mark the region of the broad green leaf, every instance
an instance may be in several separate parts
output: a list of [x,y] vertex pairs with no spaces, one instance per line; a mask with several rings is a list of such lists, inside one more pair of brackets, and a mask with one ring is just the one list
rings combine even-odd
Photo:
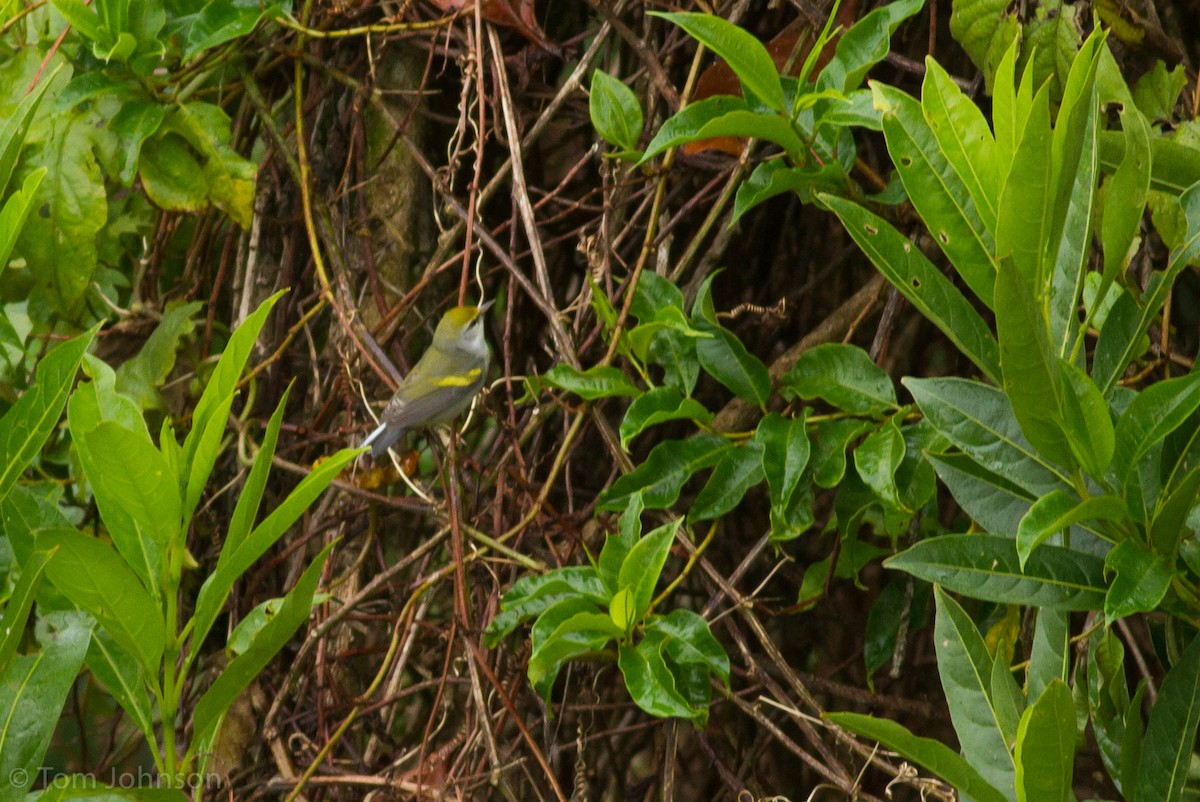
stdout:
[[631,151],[636,149],[644,123],[643,115],[636,96],[623,82],[599,70],[594,70],[589,95],[589,112],[593,126],[604,140],[619,148]]
[[1197,728],[1200,723],[1200,636],[1194,636],[1188,647],[1170,669],[1162,683],[1145,732],[1133,795],[1134,802],[1176,802],[1184,798],[1184,790],[1192,760]]
[[1016,533],[1016,547],[1023,569],[1032,551],[1048,538],[1085,520],[1117,521],[1128,521],[1128,514],[1124,501],[1114,496],[1095,496],[1080,500],[1076,495],[1064,490],[1056,490],[1035,501],[1021,520]]
[[158,674],[165,643],[163,624],[158,606],[140,580],[113,548],[99,540],[71,529],[48,529],[37,532],[37,549],[42,550],[57,550],[54,559],[47,565],[46,576],[64,596],[95,617],[99,625],[108,632],[120,646],[136,658],[144,670],[153,677]]
[[661,509],[671,506],[678,498],[683,486],[695,473],[715,465],[733,445],[720,436],[701,434],[686,440],[669,440],[659,444],[650,452],[645,461],[631,472],[619,478],[599,496],[598,507],[603,510],[618,510],[623,508],[631,495],[641,493],[647,509]]
[[181,340],[193,331],[195,323],[193,318],[203,306],[201,302],[182,303],[168,302],[160,322],[147,339],[137,355],[123,363],[116,371],[116,391],[136,399],[142,409],[161,409],[165,406],[158,389],[167,379],[174,367]]
[[683,396],[677,388],[668,386],[654,388],[638,395],[630,405],[620,425],[619,431],[622,447],[627,449],[629,444],[636,436],[652,426],[671,420],[692,420],[704,425],[712,420],[713,414],[699,402]]
[[[920,104],[905,92],[876,82],[872,87],[875,94],[875,104],[883,113],[883,128],[889,153],[903,182],[907,194],[932,236],[964,281],[986,306],[991,307],[996,274],[994,229],[995,225],[994,197],[989,199],[993,209],[981,213],[978,200],[955,164],[943,150],[937,134],[938,130],[945,132],[953,123],[948,120],[927,120]],[[993,144],[989,131],[983,141]],[[950,144],[962,146],[955,138]],[[966,155],[958,153],[959,163]]]
[[757,164],[748,178],[739,185],[735,198],[732,221],[736,221],[749,210],[771,198],[787,192],[795,193],[802,202],[811,202],[814,195],[819,192],[835,192],[843,191],[847,181],[847,176],[841,165],[835,162],[820,164],[805,164],[793,167],[787,160],[771,159]]
[[240,377],[268,314],[285,291],[279,291],[265,300],[238,327],[231,336],[193,412],[192,427],[183,443],[182,463],[189,467],[184,505],[185,519],[189,521],[219,453],[220,432],[224,431],[229,408]]
[[214,682],[197,701],[193,715],[193,739],[188,750],[188,757],[208,748],[225,713],[238,696],[260,673],[308,619],[311,613],[314,594],[333,544],[329,542],[313,560],[284,598],[277,613],[259,632],[245,652],[231,660]]
[[700,491],[688,512],[688,521],[695,522],[720,517],[736,507],[742,500],[748,490],[764,480],[763,458],[764,448],[757,442],[752,440],[728,450],[724,453],[704,487]]
[[122,159],[118,178],[126,188],[132,184],[138,170],[142,146],[147,139],[158,131],[166,116],[166,111],[163,104],[139,97],[124,98],[120,110],[113,116],[109,129],[120,138]]
[[1171,563],[1178,552],[1180,538],[1185,534],[1186,521],[1189,513],[1196,505],[1197,496],[1200,492],[1200,465],[1193,465],[1186,459],[1181,461],[1173,475],[1168,492],[1155,499],[1155,507],[1150,524],[1150,542],[1158,553],[1166,556]]
[[222,546],[221,555],[233,554],[240,547],[251,531],[256,520],[275,451],[284,414],[293,384],[289,384],[285,389],[273,415],[269,421],[257,454],[239,494]]
[[758,358],[751,354],[734,334],[725,328],[717,326],[701,326],[705,331],[714,336],[696,341],[697,355],[701,366],[706,372],[740,398],[763,409],[771,395],[771,381],[766,367]]
[[570,659],[602,651],[610,641],[622,637],[624,633],[613,623],[608,614],[604,613],[583,611],[574,614],[564,620],[540,644],[535,646],[527,667],[527,676],[532,686],[548,704],[555,680],[562,666]]
[[878,429],[867,436],[854,450],[854,461],[858,475],[880,500],[889,506],[898,509],[906,509],[900,497],[896,482],[896,475],[906,451],[903,437],[896,422],[896,417],[891,417],[881,424]]
[[[25,94],[0,127],[0,197],[4,197],[17,162],[35,115],[45,94],[54,81],[58,68],[48,76],[43,76],[34,90]],[[7,262],[7,258],[0,259],[0,270]]]
[[760,421],[754,437],[762,446],[762,468],[769,488],[772,507],[785,512],[791,508],[811,453],[811,446],[806,429],[806,414],[799,418],[788,418],[771,411]]
[[1143,543],[1131,538],[1121,542],[1110,551],[1105,560],[1105,569],[1115,575],[1106,595],[1104,610],[1106,626],[1118,619],[1141,612],[1148,612],[1156,610],[1169,589],[1173,576],[1172,568],[1163,557],[1150,551]]
[[1071,664],[1070,621],[1069,613],[1062,611],[1045,608],[1037,610],[1030,657],[1026,673],[1027,698],[1035,703],[1050,683],[1056,680],[1066,682]]
[[975,624],[961,607],[939,587],[934,588],[936,611],[934,638],[939,674],[961,750],[967,762],[977,770],[991,786],[1007,794],[1014,786],[1015,765],[999,719],[997,710],[989,696],[993,661]]
[[1151,121],[1170,121],[1181,93],[1187,83],[1186,69],[1181,63],[1168,72],[1165,63],[1159,59],[1150,70],[1139,77],[1132,90],[1132,96],[1138,110]]
[[888,720],[855,713],[824,713],[824,718],[863,737],[877,741],[886,748],[917,764],[944,780],[961,793],[978,802],[1005,802],[1006,796],[992,786],[972,764],[938,740],[916,736],[902,725]]
[[1137,110],[1126,108],[1121,111],[1121,125],[1125,143],[1123,157],[1114,172],[1105,179],[1102,200],[1101,238],[1103,247],[1103,292],[1124,271],[1132,256],[1131,249],[1148,200],[1151,170],[1150,135],[1148,123]]
[[1094,734],[1103,763],[1118,790],[1127,791],[1126,798],[1132,797],[1132,788],[1125,789],[1121,769],[1123,754],[1122,745],[1125,735],[1125,717],[1130,711],[1131,701],[1126,673],[1124,668],[1125,650],[1120,638],[1107,628],[1095,630],[1089,640],[1086,675],[1089,705]]
[[510,633],[523,622],[535,618],[561,601],[571,598],[582,598],[597,606],[607,603],[611,595],[605,587],[595,569],[589,566],[571,566],[540,575],[523,576],[505,593],[501,601],[500,611],[488,626],[484,635],[484,644],[493,649],[504,636]]
[[688,609],[678,608],[665,615],[653,615],[647,622],[644,629],[647,635],[654,634],[663,636],[663,653],[677,664],[702,666],[707,672],[721,679],[728,689],[730,666],[728,656],[712,633],[708,622],[698,614]]
[[984,75],[987,90],[998,92],[1004,85],[1003,79],[998,77],[998,65],[1011,44],[1020,40],[1021,26],[1014,12],[1010,11],[1010,4],[1002,0],[956,0],[952,4],[950,23],[951,35],[964,49]]
[[633,595],[629,588],[623,588],[614,594],[609,604],[609,616],[615,626],[624,633],[628,634],[637,622],[637,616],[633,602]]
[[168,20],[169,30],[177,34],[183,43],[183,59],[186,63],[202,52],[251,33],[261,20],[277,18],[291,9],[291,2],[273,3],[247,3],[240,0],[211,0],[203,4],[185,4],[181,6],[194,13],[174,15]]
[[1089,475],[1099,478],[1106,474],[1114,453],[1114,428],[1107,403],[1094,382],[1083,370],[1061,357],[1057,363],[1063,391],[1063,430],[1074,457]]
[[202,643],[213,623],[223,607],[234,584],[271,546],[275,544],[341,472],[343,468],[358,456],[358,449],[343,449],[323,461],[295,486],[284,501],[242,540],[224,544],[219,556],[216,570],[204,581],[197,598],[193,622],[192,643],[198,645]]
[[983,535],[948,535],[925,539],[886,561],[884,567],[903,571],[971,597],[1000,603],[1025,605],[1067,611],[1090,611],[1102,609],[1107,585],[1104,576],[1104,563],[1099,557],[1057,546],[1044,545],[1032,554],[1022,572],[1012,538]]
[[26,625],[46,564],[53,558],[53,552],[35,551],[30,558],[22,563],[19,578],[6,599],[4,607],[0,612],[0,677],[4,677],[6,671],[24,635]]
[[620,645],[618,653],[618,664],[629,692],[635,703],[644,711],[658,717],[674,717],[687,719],[702,723],[707,715],[707,710],[695,710],[677,690],[675,680],[661,653],[662,640],[646,637],[635,647]]
[[49,613],[40,618],[37,628],[40,651],[16,656],[0,677],[0,795],[5,799],[22,799],[24,791],[29,791],[42,775],[45,755],[86,653],[94,624],[88,615],[74,611]]
[[5,496],[48,439],[62,413],[81,361],[97,330],[98,326],[52,349],[38,364],[35,381],[9,409],[0,420],[0,500]]
[[0,211],[0,274],[7,265],[18,238],[32,208],[37,191],[46,174],[46,167],[41,167],[28,174],[23,181],[21,189],[6,198]]
[[1052,184],[1051,137],[1049,102],[1049,85],[1042,85],[1034,97],[1027,120],[1022,128],[1011,168],[1003,182],[998,210],[996,236],[996,255],[1001,259],[1010,256],[1017,272],[1031,293],[1040,298],[1047,285],[1048,272],[1043,261],[1043,254],[1052,232],[1054,188]]
[[541,377],[546,384],[578,395],[582,398],[589,400],[611,397],[635,397],[643,393],[625,374],[616,367],[600,365],[581,371],[563,362],[554,366]]
[[[1096,382],[1103,395],[1107,393],[1120,377],[1129,363],[1137,354],[1137,345],[1159,313],[1178,276],[1184,268],[1200,259],[1200,183],[1189,188],[1180,198],[1180,203],[1187,219],[1187,233],[1183,241],[1172,250],[1166,271],[1154,274],[1138,304],[1138,314],[1130,336],[1124,336],[1108,366],[1105,375],[1095,375]],[[1107,322],[1109,325],[1120,304],[1119,300]]]
[[1013,536],[1017,533],[1019,524],[1036,498],[1033,493],[1015,484],[999,474],[986,469],[969,456],[961,453],[927,453],[925,457],[960,506],[988,534]]
[[1017,799],[1022,802],[1075,802],[1072,786],[1076,733],[1074,703],[1070,689],[1062,680],[1054,679],[1033,705],[1027,708],[1021,719],[1015,749]]
[[184,138],[176,133],[160,130],[144,142],[138,166],[138,174],[148,197],[157,206],[167,211],[182,212],[201,212],[209,207],[209,189],[203,166]]
[[781,389],[785,397],[799,396],[806,399],[821,398],[837,408],[858,415],[878,415],[896,409],[897,403],[894,385],[891,378],[871,360],[867,353],[857,346],[837,343],[826,343],[807,350],[799,358],[794,366],[781,378]]
[[1063,390],[1057,355],[1051,350],[1045,320],[1031,287],[1032,279],[1023,273],[1008,259],[1000,263],[996,287],[996,325],[1000,348],[1004,392],[1023,433],[1030,443],[1044,458],[1069,471],[1075,469],[1075,459],[1063,429]]
[[1108,294],[1115,296],[1106,316],[1093,354],[1092,375],[1106,397],[1111,393],[1116,381],[1125,370],[1124,360],[1131,360],[1145,353],[1151,343],[1145,332],[1139,331],[1140,313],[1137,302],[1131,294],[1122,287],[1114,287]]
[[914,244],[898,232],[890,223],[851,201],[824,194],[819,199],[835,212],[851,236],[880,272],[969,359],[992,381],[998,381],[1001,375],[999,349],[989,327],[959,290],[926,258]]
[[103,627],[94,631],[86,659],[87,668],[125,712],[148,740],[156,737],[156,715],[152,707],[154,696],[148,693],[148,675],[138,659],[127,650]]
[[820,487],[829,489],[839,484],[845,474],[846,462],[846,451],[850,444],[871,427],[867,421],[849,419],[820,421],[815,427],[814,448],[809,461],[814,483]]
[[745,89],[764,102],[772,109],[779,112],[785,111],[785,99],[781,81],[772,59],[766,48],[748,32],[712,14],[649,12],[654,16],[659,16],[679,26],[725,61],[737,76]]
[[94,150],[103,139],[112,135],[103,130],[103,121],[97,113],[74,110],[48,119],[49,129],[40,148],[34,149],[24,161],[24,169],[47,168],[46,177],[38,188],[34,202],[37,212],[26,219],[17,246],[17,255],[24,257],[30,271],[46,286],[48,297],[57,310],[68,315],[76,314],[95,272],[97,261],[97,235],[108,221],[108,200]]
[[973,381],[957,378],[920,379],[907,378],[902,382],[910,391],[925,417],[955,445],[988,470],[1003,477],[1037,497],[1070,483],[1060,470],[1031,447],[1022,433],[1007,397],[998,389]]
[[647,146],[638,164],[643,164],[658,154],[670,148],[701,138],[700,131],[708,123],[736,111],[751,111],[749,104],[741,98],[719,95],[692,103],[664,122]]
[[604,545],[596,562],[596,568],[607,592],[611,595],[622,589],[619,582],[621,567],[630,550],[641,539],[641,517],[643,510],[643,502],[639,493],[631,496],[627,505],[618,520],[617,533],[606,533]]
[[617,584],[621,589],[628,588],[632,594],[632,601],[635,618],[639,620],[646,614],[652,601],[655,587],[659,579],[679,527],[679,521],[672,521],[649,532],[633,545],[621,566]]
[[[922,88],[921,105],[924,116],[937,142],[940,152],[967,190],[979,217],[988,231],[994,232],[1000,187],[993,135],[980,108],[966,96],[946,71],[931,56],[925,59],[926,73]],[[993,285],[987,285],[988,294]]]
[[924,0],[897,0],[874,9],[860,19],[839,37],[833,57],[821,71],[817,83],[818,89],[836,89],[847,92],[860,86],[869,70],[887,56],[891,47],[890,38],[900,24],[920,11],[924,4]]
[[[1070,66],[1052,136],[1051,218],[1044,258],[1049,282],[1049,322],[1052,347],[1062,356],[1068,356],[1079,328],[1077,308],[1087,270],[1091,246],[1098,164],[1097,145],[1098,88],[1096,82],[1098,55],[1103,43],[1103,33],[1098,30],[1088,38]],[[1068,14],[1059,14],[1060,19],[1067,20]]]
[[[668,309],[684,310],[684,297],[682,291],[668,279],[653,272],[644,272],[640,275],[629,312],[644,324],[659,319],[666,314]],[[688,322],[685,316],[684,323]]]
[[1171,433],[1183,425],[1200,406],[1200,371],[1195,371],[1184,376],[1156,382],[1138,394],[1118,419],[1115,435],[1115,448],[1112,463],[1114,472],[1122,484],[1126,483],[1133,469],[1154,446],[1160,443]]

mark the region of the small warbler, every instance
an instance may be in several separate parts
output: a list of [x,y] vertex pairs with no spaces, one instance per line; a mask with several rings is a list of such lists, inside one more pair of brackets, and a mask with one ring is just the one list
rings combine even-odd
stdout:
[[361,446],[372,446],[371,457],[378,458],[410,429],[449,421],[467,409],[483,385],[490,358],[490,349],[485,340],[482,322],[484,312],[492,305],[490,301],[478,306],[458,306],[446,312],[436,328],[431,345],[403,380],[383,412],[379,426],[362,442]]

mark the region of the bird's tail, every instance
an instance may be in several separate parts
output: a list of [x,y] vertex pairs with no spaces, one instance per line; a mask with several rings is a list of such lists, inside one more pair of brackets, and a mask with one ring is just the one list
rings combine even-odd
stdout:
[[392,444],[402,437],[405,432],[403,428],[395,427],[383,422],[361,442],[360,447],[372,446],[371,457],[376,460],[385,453]]

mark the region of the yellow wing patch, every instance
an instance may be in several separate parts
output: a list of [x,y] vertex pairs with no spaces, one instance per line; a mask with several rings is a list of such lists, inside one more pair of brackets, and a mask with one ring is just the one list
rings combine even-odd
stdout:
[[468,386],[474,382],[481,374],[481,370],[477,368],[468,371],[464,374],[446,376],[435,380],[435,384],[440,387],[451,387]]

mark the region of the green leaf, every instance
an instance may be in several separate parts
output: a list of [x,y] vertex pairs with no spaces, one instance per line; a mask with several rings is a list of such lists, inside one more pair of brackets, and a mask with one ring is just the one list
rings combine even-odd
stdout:
[[193,713],[193,739],[188,750],[188,758],[199,751],[208,749],[220,723],[229,707],[241,693],[259,674],[309,618],[315,591],[330,552],[335,544],[331,542],[321,550],[283,599],[276,614],[263,627],[246,650],[231,661],[197,702]]
[[1038,700],[1048,685],[1054,681],[1067,682],[1071,660],[1070,623],[1069,613],[1044,608],[1037,610],[1030,657],[1026,673],[1028,698],[1034,701]]
[[1020,38],[1021,26],[1007,0],[956,0],[952,4],[950,30],[954,39],[961,44],[973,62],[984,73],[986,90],[990,93],[995,88],[997,92],[1005,83],[996,79],[998,66],[1009,45]]
[[151,706],[154,700],[153,695],[147,692],[147,674],[137,658],[121,646],[107,630],[101,628],[93,631],[92,642],[85,660],[88,669],[126,713],[148,740],[156,737],[156,715]]
[[180,548],[181,503],[176,477],[144,432],[134,431],[113,422],[104,422],[89,431],[72,430],[81,462],[95,497],[98,508],[117,549],[145,586],[155,593],[163,580],[164,559],[169,548]]
[[41,777],[46,752],[86,654],[93,627],[91,617],[73,611],[52,613],[42,616],[37,627],[41,651],[15,657],[0,679],[0,795],[7,799],[21,799]]
[[189,469],[183,508],[185,521],[190,521],[220,450],[219,446],[236,387],[267,316],[286,290],[274,294],[262,302],[238,327],[231,336],[193,412],[192,427],[184,441],[182,461]]
[[1038,497],[1070,483],[1067,477],[1030,446],[1022,433],[1007,397],[998,389],[973,381],[957,378],[922,379],[907,378],[902,381],[910,391],[927,420],[953,443],[986,469],[1005,478]]
[[762,467],[769,489],[772,508],[786,514],[794,505],[803,475],[811,454],[811,446],[806,429],[806,414],[798,418],[788,418],[771,411],[760,421],[754,437],[762,446]]
[[1121,542],[1110,551],[1105,560],[1105,569],[1115,574],[1105,599],[1104,609],[1106,627],[1119,618],[1141,612],[1148,612],[1156,610],[1169,589],[1173,576],[1172,568],[1163,557],[1150,551],[1145,545],[1131,538]]
[[643,115],[636,96],[623,82],[599,70],[594,70],[590,89],[589,110],[592,124],[603,139],[616,147],[631,151],[636,149],[644,123]]
[[637,397],[643,392],[621,371],[616,367],[600,365],[581,371],[564,363],[556,364],[542,376],[544,382],[554,387],[571,392],[585,399],[590,400],[611,397]]
[[1151,169],[1150,134],[1146,120],[1134,108],[1121,111],[1121,125],[1125,143],[1122,161],[1104,183],[1101,211],[1101,237],[1103,248],[1103,290],[1122,273],[1132,257],[1131,248],[1144,213],[1149,194]]
[[1200,370],[1180,377],[1156,382],[1138,394],[1120,417],[1116,426],[1114,455],[1112,461],[1113,469],[1123,485],[1127,482],[1133,470],[1152,449],[1185,423],[1200,406]]
[[721,679],[728,689],[730,666],[728,656],[712,633],[709,624],[702,616],[688,609],[678,608],[665,615],[655,615],[648,620],[644,628],[645,634],[661,636],[664,644],[663,653],[677,664],[683,666],[693,665],[700,666],[708,673]]
[[165,405],[158,389],[167,379],[175,365],[177,351],[183,338],[193,331],[195,323],[193,317],[204,307],[201,302],[183,303],[172,301],[167,304],[161,320],[136,356],[122,363],[116,372],[116,388],[118,392],[135,399],[142,409],[162,409]]
[[662,643],[659,639],[646,637],[635,647],[620,645],[618,653],[618,664],[629,692],[635,703],[644,711],[658,717],[674,717],[688,719],[701,724],[707,715],[707,710],[699,711],[692,707],[676,688],[676,682],[661,653]]
[[649,609],[653,596],[654,590],[679,527],[678,520],[663,525],[648,533],[633,545],[620,568],[617,585],[621,589],[628,588],[632,594],[632,601],[635,619],[640,621]]
[[1163,681],[1149,719],[1142,747],[1133,795],[1134,802],[1176,802],[1184,798],[1184,790],[1192,760],[1197,728],[1200,723],[1200,636],[1195,636]]
[[926,539],[884,562],[885,567],[904,571],[927,581],[939,583],[956,592],[976,598],[1000,603],[1025,605],[1067,611],[1090,611],[1102,609],[1106,590],[1103,560],[1092,555],[1052,545],[1044,545],[1033,553],[1022,571],[1013,539],[987,535],[946,535]]
[[836,213],[847,231],[880,272],[902,294],[992,381],[998,381],[1001,374],[999,349],[989,327],[960,291],[924,256],[916,246],[885,220],[850,201],[822,193],[820,200]]
[[76,314],[97,266],[97,236],[108,220],[108,201],[94,150],[106,135],[102,128],[103,122],[95,112],[73,112],[49,118],[52,129],[47,133],[43,144],[24,160],[24,168],[33,171],[44,167],[47,171],[32,204],[38,211],[26,219],[15,252],[26,259],[30,272],[44,289],[55,308],[65,314]]
[[46,174],[46,167],[41,167],[28,174],[23,181],[21,189],[9,196],[0,208],[0,274],[9,263],[9,259],[34,203],[35,195]]
[[1022,431],[1032,446],[1048,460],[1070,471],[1075,467],[1075,459],[1063,429],[1063,387],[1056,354],[1051,350],[1046,324],[1032,290],[1032,279],[1026,276],[1008,259],[1000,263],[996,287],[996,322],[1003,372],[1003,388]]
[[805,351],[790,371],[781,378],[781,388],[786,399],[797,395],[805,399],[820,398],[837,408],[858,415],[879,415],[897,408],[896,394],[891,378],[871,360],[867,353],[857,346],[838,343],[825,343]]
[[664,122],[645,149],[638,164],[643,164],[660,153],[670,148],[703,138],[700,132],[707,124],[733,112],[748,112],[752,110],[747,102],[741,98],[718,95],[690,104]]
[[[572,658],[602,651],[609,641],[623,637],[624,632],[614,624],[608,614],[597,612],[582,611],[574,613],[561,622],[545,639],[543,643],[534,647],[527,668],[527,677],[542,698],[548,703],[555,679],[562,666]],[[561,603],[565,608],[574,609],[573,601],[569,600]]]
[[837,485],[845,475],[846,457],[846,450],[850,443],[871,427],[867,421],[849,419],[822,421],[815,426],[814,449],[811,456],[810,465],[814,483],[820,487],[829,489]]
[[708,481],[699,493],[688,512],[688,520],[692,523],[719,517],[735,508],[742,500],[748,490],[764,480],[763,458],[764,448],[753,440],[727,450],[721,457]]
[[[1138,302],[1138,314],[1131,333],[1123,337],[1115,355],[1110,360],[1104,375],[1094,371],[1096,383],[1102,394],[1107,394],[1136,355],[1137,345],[1159,313],[1178,275],[1187,265],[1195,263],[1200,257],[1200,184],[1195,184],[1180,197],[1180,203],[1187,219],[1187,234],[1184,240],[1172,250],[1167,269],[1162,272],[1156,272],[1148,283],[1146,291]],[[1119,300],[1106,323],[1110,324],[1120,304]]]
[[0,612],[0,677],[3,677],[24,635],[26,625],[38,587],[41,581],[46,564],[52,559],[54,553],[45,551],[34,551],[31,557],[23,562],[20,569],[20,575],[5,602],[5,606]]
[[38,364],[35,381],[9,409],[0,420],[0,500],[5,496],[48,439],[62,413],[81,361],[97,330],[97,326],[84,333],[55,347]]
[[851,713],[824,713],[824,718],[863,737],[877,741],[886,748],[917,764],[946,781],[958,791],[976,802],[1006,802],[1006,797],[986,780],[967,760],[939,741],[917,736],[898,723],[861,714]]
[[896,473],[905,455],[906,449],[904,439],[896,423],[896,417],[887,420],[875,431],[868,435],[854,451],[854,460],[857,473],[863,481],[884,504],[895,509],[909,511],[901,501],[896,482]]
[[1171,121],[1181,93],[1187,83],[1186,69],[1181,63],[1168,72],[1165,63],[1158,59],[1151,70],[1141,75],[1132,89],[1132,96],[1139,111],[1152,121]]
[[629,503],[619,517],[617,533],[606,533],[604,545],[596,562],[596,568],[609,594],[614,594],[621,589],[619,581],[621,567],[631,549],[641,539],[641,517],[643,510],[643,502],[640,494],[636,494],[629,498]]
[[700,424],[708,424],[713,419],[713,414],[699,402],[683,396],[677,388],[668,386],[654,388],[638,395],[630,405],[620,425],[619,431],[622,447],[627,449],[633,438],[652,426],[672,420],[692,420]]
[[146,140],[158,131],[166,117],[166,110],[162,104],[137,97],[123,98],[120,110],[114,115],[110,124],[110,130],[120,139],[122,161],[118,177],[122,185],[129,187],[137,174],[142,147]]
[[607,604],[611,595],[592,566],[571,566],[543,574],[522,577],[503,595],[499,612],[488,626],[484,635],[484,644],[493,649],[502,638],[513,631],[522,623],[537,617],[558,603],[568,599],[578,598],[588,601],[594,606]]
[[1016,533],[1016,545],[1022,569],[1033,550],[1050,536],[1068,529],[1075,524],[1088,520],[1115,521],[1127,521],[1129,517],[1124,501],[1114,496],[1094,496],[1080,501],[1076,495],[1061,489],[1052,492],[1036,500],[1021,520]]
[[1063,429],[1072,453],[1081,466],[1093,477],[1101,477],[1106,474],[1114,453],[1114,428],[1107,403],[1092,379],[1079,368],[1064,359],[1058,359],[1058,368],[1063,390]]
[[[1094,735],[1105,767],[1117,788],[1128,798],[1132,796],[1132,787],[1126,788],[1122,776],[1123,751],[1122,746],[1125,736],[1125,718],[1131,711],[1131,702],[1127,678],[1124,667],[1125,651],[1121,640],[1106,627],[1093,632],[1088,645],[1086,677],[1090,712]],[[1140,709],[1133,712],[1140,717]]]
[[260,21],[279,17],[291,8],[291,3],[260,3],[241,0],[210,0],[203,4],[192,5],[184,4],[183,8],[194,11],[190,14],[173,15],[169,23],[184,42],[183,60],[187,63],[202,52],[251,33]]
[[323,461],[297,484],[284,501],[242,540],[226,541],[218,558],[217,567],[204,582],[198,594],[193,621],[192,643],[197,646],[203,642],[217,616],[223,608],[234,583],[275,543],[324,491],[346,466],[358,456],[358,449],[342,449]]
[[208,194],[209,188],[205,179],[204,168],[183,137],[170,131],[160,131],[145,141],[138,165],[138,173],[147,195],[154,204],[163,210],[178,212],[199,212],[207,209],[209,202]]
[[[4,196],[21,152],[23,148],[35,115],[45,94],[54,81],[58,68],[53,73],[41,79],[34,90],[25,94],[0,127],[0,197]],[[7,263],[7,258],[0,259],[0,269]]]
[[998,717],[998,712],[989,695],[993,661],[975,625],[963,609],[939,587],[935,587],[936,618],[934,640],[940,677],[962,753],[968,763],[976,769],[992,787],[1000,789],[1014,788],[1016,767]]
[[701,434],[687,440],[671,440],[660,443],[652,450],[645,461],[631,472],[619,478],[598,496],[598,507],[603,510],[621,510],[631,495],[641,493],[647,509],[663,509],[675,503],[685,483],[696,473],[717,463],[726,451],[734,447],[721,436]]
[[847,92],[860,86],[869,70],[887,56],[891,47],[890,38],[900,24],[920,11],[924,4],[924,0],[897,0],[874,9],[860,19],[839,37],[834,56],[822,70],[817,83],[818,89],[836,88]]
[[136,658],[144,670],[152,677],[158,674],[165,643],[165,635],[158,605],[137,576],[114,549],[101,541],[71,529],[47,529],[37,532],[37,548],[44,551],[57,550],[54,559],[47,565],[46,576],[64,596],[95,617],[100,626],[108,632],[120,646]]
[[[995,253],[995,187],[991,187],[992,196],[983,202],[971,193],[983,191],[974,172],[976,168],[967,163],[962,141],[946,132],[954,122],[932,117],[912,97],[894,87],[874,83],[875,105],[883,111],[883,129],[888,149],[908,196],[935,240],[968,286],[988,307],[992,307],[996,272]],[[978,131],[972,145],[977,149],[994,143],[985,125],[982,133]],[[949,146],[958,148],[958,164],[951,161],[938,137],[939,130]],[[964,168],[970,170],[965,178],[959,171]],[[993,156],[991,182],[995,185]]]
[[231,554],[240,548],[250,533],[256,520],[276,447],[284,413],[293,384],[288,384],[269,422],[258,451],[237,500],[222,547],[221,554]]
[[1053,221],[1052,150],[1049,104],[1049,85],[1044,83],[1034,96],[1027,121],[1019,129],[1019,141],[1007,179],[1003,181],[997,218],[996,245],[998,257],[1011,256],[1016,272],[1035,294],[1047,286],[1048,273],[1043,260],[1043,254],[1051,235]]
[[1035,703],[1026,710],[1021,719],[1015,750],[1017,799],[1023,802],[1073,802],[1075,798],[1072,787],[1076,732],[1074,703],[1070,689],[1062,681],[1054,679]]
[[750,353],[736,336],[728,330],[717,326],[700,326],[713,337],[698,340],[696,344],[697,354],[701,367],[715,379],[740,398],[763,409],[771,393],[771,382],[767,369],[759,359]]
[[1027,512],[1036,497],[1033,493],[980,465],[968,455],[960,453],[926,453],[925,457],[961,507],[985,532],[996,535],[1016,535],[1020,521]]
[[661,17],[679,26],[725,61],[737,76],[745,89],[764,102],[773,110],[783,112],[786,108],[782,84],[774,63],[766,48],[748,32],[718,17],[709,14],[649,12],[654,16]]

